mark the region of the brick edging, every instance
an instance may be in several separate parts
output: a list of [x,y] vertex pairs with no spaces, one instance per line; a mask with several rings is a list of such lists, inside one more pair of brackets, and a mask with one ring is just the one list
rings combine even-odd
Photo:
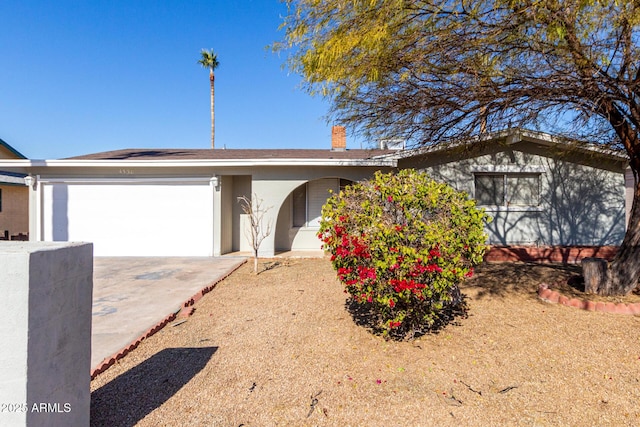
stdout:
[[559,304],[589,311],[595,311],[619,314],[636,315],[640,315],[640,303],[632,303],[628,304],[624,303],[602,302],[597,302],[589,300],[582,300],[575,298],[570,299],[556,291],[550,289],[548,285],[543,283],[539,285],[538,292],[538,298],[546,302]]
[[130,344],[114,354],[110,357],[105,358],[96,368],[91,371],[91,381],[99,375],[115,364],[119,360],[135,349],[144,340],[152,336],[178,317],[190,317],[195,311],[194,304],[206,294],[213,290],[219,283],[243,265],[246,261],[246,259],[226,274],[202,289],[194,295],[182,303],[179,310],[167,316],[161,321],[149,329]]
[[620,247],[616,246],[539,246],[531,245],[527,246],[521,245],[491,245],[485,254],[484,260],[488,262],[524,262],[547,263],[559,263],[568,264],[579,263],[585,258],[596,257],[611,260],[615,255]]

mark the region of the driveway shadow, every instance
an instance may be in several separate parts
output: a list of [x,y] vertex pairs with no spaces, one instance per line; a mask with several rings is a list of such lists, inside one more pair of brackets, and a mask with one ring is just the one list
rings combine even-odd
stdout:
[[160,406],[170,398],[204,368],[219,347],[199,347],[197,348],[174,348],[164,349],[135,367],[120,375],[91,394],[90,425],[95,427],[100,426],[120,426],[124,427],[133,426],[147,415]]

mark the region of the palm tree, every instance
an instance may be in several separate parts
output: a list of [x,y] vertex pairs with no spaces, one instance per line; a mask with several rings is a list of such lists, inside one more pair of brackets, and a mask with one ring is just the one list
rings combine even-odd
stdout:
[[211,90],[211,149],[215,148],[214,140],[215,136],[214,103],[215,96],[214,85],[214,70],[219,66],[219,62],[217,58],[217,54],[212,50],[201,49],[201,59],[197,62],[205,68],[209,69],[210,84]]

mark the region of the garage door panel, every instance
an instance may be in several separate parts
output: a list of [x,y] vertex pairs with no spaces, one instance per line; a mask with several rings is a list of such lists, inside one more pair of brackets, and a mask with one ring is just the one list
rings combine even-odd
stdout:
[[82,184],[54,184],[45,186],[43,190],[44,240],[90,241],[94,243],[94,254],[101,256],[211,256],[213,251],[213,197],[211,187],[204,183],[183,185],[149,184],[120,185]]

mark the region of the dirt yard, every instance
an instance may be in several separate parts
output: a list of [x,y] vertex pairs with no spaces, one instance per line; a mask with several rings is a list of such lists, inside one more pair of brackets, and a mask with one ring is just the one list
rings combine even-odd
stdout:
[[[327,259],[264,260],[267,270],[256,276],[251,273],[251,262],[243,266],[197,303],[195,314],[182,323],[176,321],[145,341],[139,347],[92,382],[91,426],[435,426],[594,426],[640,426],[640,317],[585,311],[537,300],[536,289],[540,283],[562,283],[563,292],[580,296],[580,290],[566,284],[568,278],[580,272],[577,267],[494,264],[479,268],[477,276],[463,287],[469,309],[467,318],[459,318],[438,333],[426,335],[413,342],[389,342],[355,325],[345,306],[346,297]],[[622,301],[637,302],[640,298],[633,294]]]

